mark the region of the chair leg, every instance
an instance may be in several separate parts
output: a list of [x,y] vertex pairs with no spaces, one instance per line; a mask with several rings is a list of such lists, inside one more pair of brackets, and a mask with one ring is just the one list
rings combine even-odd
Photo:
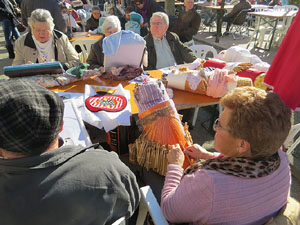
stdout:
[[192,121],[192,126],[195,127],[196,122],[198,114],[199,108],[198,106],[196,109],[195,107],[195,109]]

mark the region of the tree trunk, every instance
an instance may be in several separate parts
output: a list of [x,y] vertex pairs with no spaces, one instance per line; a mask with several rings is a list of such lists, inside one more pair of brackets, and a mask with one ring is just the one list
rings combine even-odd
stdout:
[[165,11],[168,15],[169,16],[175,16],[175,0],[165,0]]

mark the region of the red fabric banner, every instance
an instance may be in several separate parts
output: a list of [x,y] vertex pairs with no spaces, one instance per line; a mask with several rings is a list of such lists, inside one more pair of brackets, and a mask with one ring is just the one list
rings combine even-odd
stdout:
[[270,67],[264,80],[265,83],[273,87],[275,92],[279,94],[283,100],[291,109],[296,110],[296,108],[300,109],[300,62],[299,58],[300,50],[300,16],[299,12],[298,12],[287,32]]

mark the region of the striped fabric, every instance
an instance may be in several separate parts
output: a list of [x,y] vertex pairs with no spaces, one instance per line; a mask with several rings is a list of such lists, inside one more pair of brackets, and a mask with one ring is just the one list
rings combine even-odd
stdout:
[[169,97],[167,93],[163,84],[161,82],[160,84],[156,82],[148,82],[150,83],[145,83],[138,87],[134,95],[136,104],[137,104],[140,113],[153,106],[162,102],[169,100]]

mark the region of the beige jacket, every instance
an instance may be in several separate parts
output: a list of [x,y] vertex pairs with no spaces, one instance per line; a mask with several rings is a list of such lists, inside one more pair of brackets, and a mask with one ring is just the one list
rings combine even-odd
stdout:
[[[80,62],[78,54],[69,41],[66,35],[54,29],[53,34],[55,46],[55,60],[61,62],[65,70],[78,65]],[[16,65],[25,64],[29,61],[36,63],[38,62],[38,52],[35,45],[34,40],[33,42],[31,31],[22,35],[15,43],[15,58],[12,65]]]

